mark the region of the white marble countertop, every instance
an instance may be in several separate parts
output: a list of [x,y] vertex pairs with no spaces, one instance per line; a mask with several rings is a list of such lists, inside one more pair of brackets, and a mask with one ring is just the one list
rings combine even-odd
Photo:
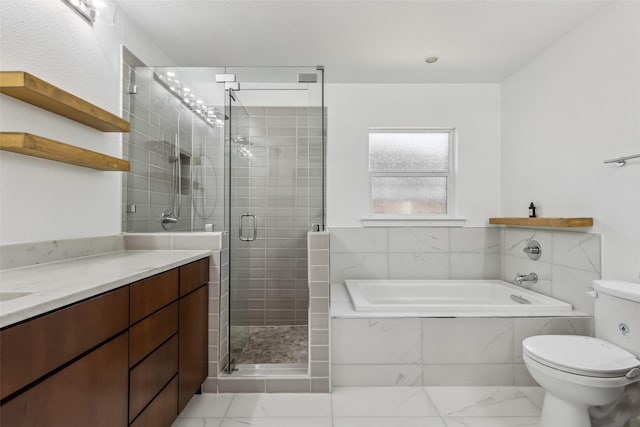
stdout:
[[208,256],[212,253],[207,250],[147,250],[133,251],[127,250],[79,258],[0,271],[0,294],[19,293],[29,294],[0,302],[0,328],[13,324],[134,282]]

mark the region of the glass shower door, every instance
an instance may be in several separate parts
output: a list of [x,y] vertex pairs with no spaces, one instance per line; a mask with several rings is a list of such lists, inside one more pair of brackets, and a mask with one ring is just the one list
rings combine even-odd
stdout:
[[[306,374],[308,367],[308,315],[307,232],[316,224],[323,223],[322,184],[322,111],[320,98],[313,96],[320,92],[309,89],[310,83],[299,84],[296,80],[300,69],[289,68],[281,69],[233,69],[240,83],[240,90],[228,90],[227,163],[229,171],[228,205],[230,286],[229,291],[229,342],[230,368],[241,374],[272,373],[279,368]],[[265,75],[277,81],[264,83]]]

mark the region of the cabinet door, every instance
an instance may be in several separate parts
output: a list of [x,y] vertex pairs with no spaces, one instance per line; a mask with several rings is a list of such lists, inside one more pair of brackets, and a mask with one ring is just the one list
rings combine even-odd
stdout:
[[198,391],[207,376],[208,369],[208,287],[206,284],[179,300],[179,376],[178,397],[179,401],[178,410],[182,411],[194,393]]
[[121,335],[105,344],[2,405],[0,413],[0,425],[15,427],[111,427],[127,425],[128,396],[128,332]]

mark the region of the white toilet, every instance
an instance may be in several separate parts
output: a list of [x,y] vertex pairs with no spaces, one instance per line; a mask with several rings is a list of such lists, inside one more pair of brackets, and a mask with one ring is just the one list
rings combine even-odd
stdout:
[[596,280],[593,284],[595,334],[596,338],[571,335],[545,335],[529,337],[523,340],[523,356],[525,364],[533,378],[546,390],[541,418],[540,427],[587,427],[591,426],[587,407],[609,404],[620,396],[627,385],[640,380],[640,295],[640,284],[616,281]]

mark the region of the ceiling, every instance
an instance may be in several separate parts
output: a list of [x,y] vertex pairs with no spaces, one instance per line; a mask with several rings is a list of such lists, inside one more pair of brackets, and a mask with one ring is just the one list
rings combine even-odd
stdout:
[[[178,66],[222,66],[325,65],[328,83],[443,83],[500,82],[610,2],[603,0],[593,1],[571,0],[567,1],[541,0],[466,1],[402,0],[371,1],[327,0],[251,1],[237,0],[114,0],[120,9],[134,20]],[[440,58],[434,65],[423,62],[429,56],[436,56]]]

